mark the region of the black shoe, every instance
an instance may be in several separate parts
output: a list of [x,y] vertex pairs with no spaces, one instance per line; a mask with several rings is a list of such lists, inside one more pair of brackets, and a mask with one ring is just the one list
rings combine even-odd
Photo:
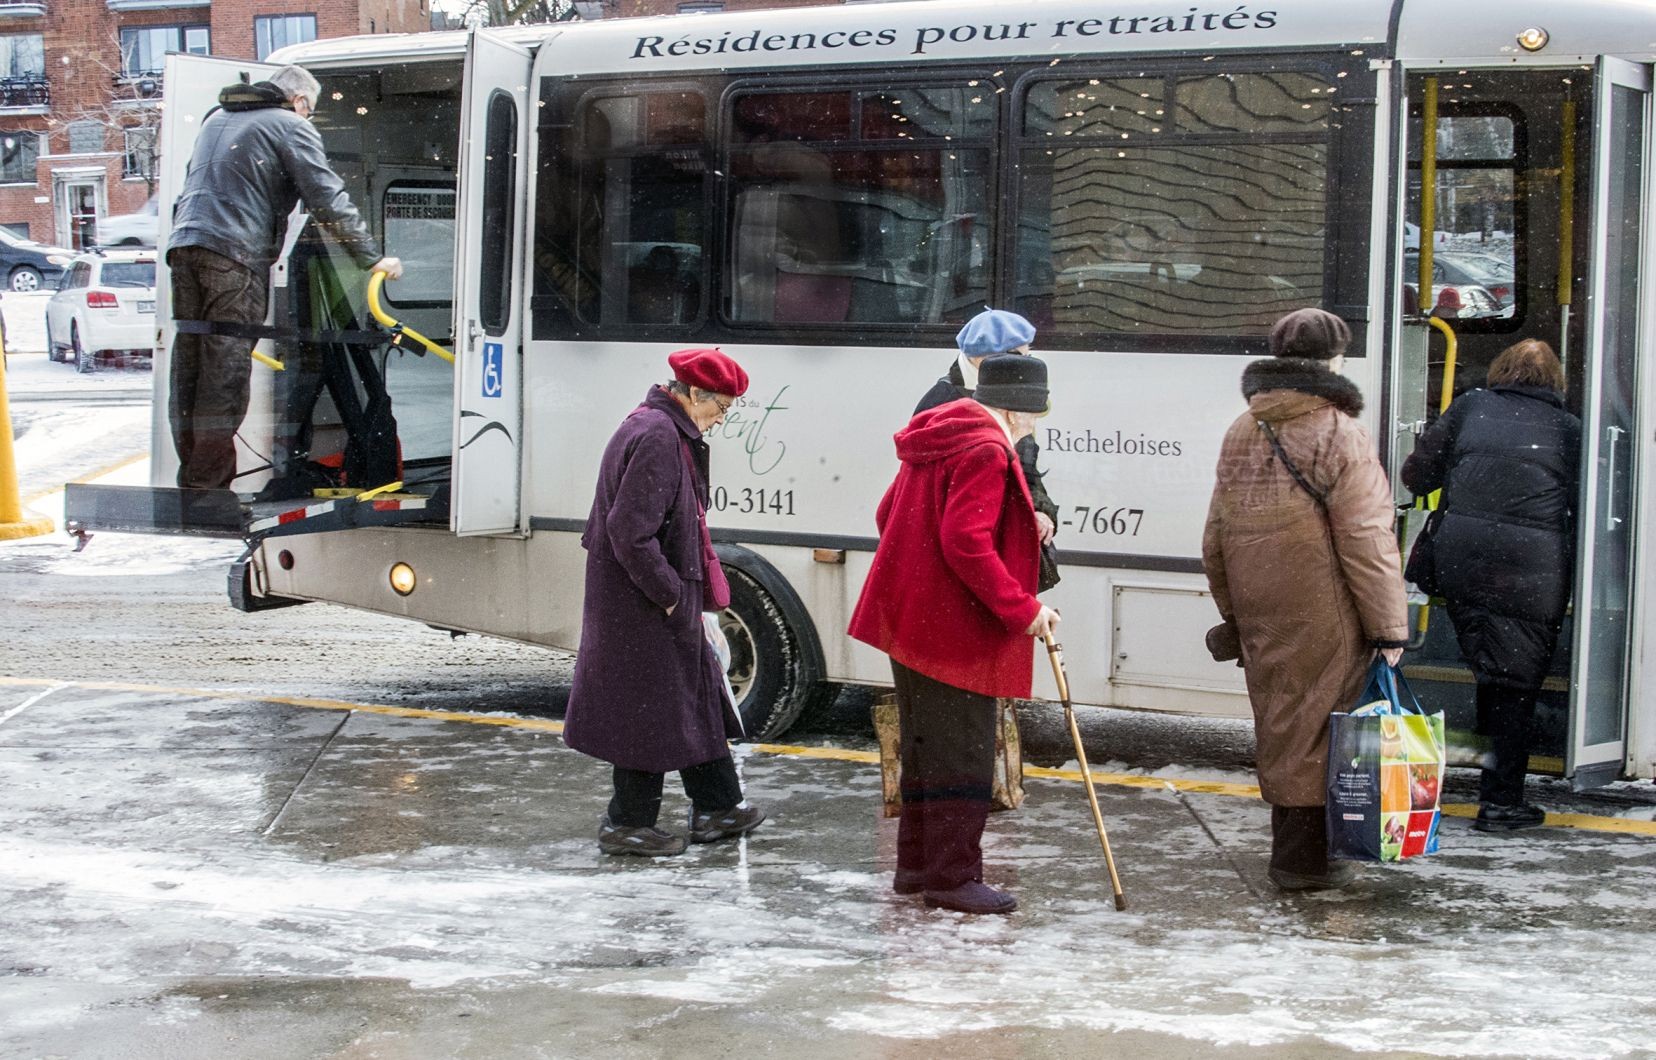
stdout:
[[1291,891],[1338,889],[1345,887],[1355,880],[1357,873],[1356,867],[1347,861],[1330,862],[1328,871],[1322,875],[1301,874],[1273,867],[1268,870],[1268,876],[1275,885],[1281,889]]
[[927,906],[975,914],[1006,914],[1015,911],[1017,907],[1016,898],[1010,894],[991,887],[982,882],[968,882],[949,890],[937,890],[927,889],[924,893],[924,901]]
[[1539,827],[1545,823],[1545,811],[1538,807],[1528,804],[1509,806],[1490,803],[1482,803],[1473,825],[1474,829],[1485,832],[1507,832]]
[[690,838],[692,842],[702,844],[742,835],[751,831],[767,818],[763,809],[745,802],[729,810],[707,813],[697,813],[692,809]]
[[646,857],[674,856],[683,853],[687,847],[686,840],[654,827],[627,827],[613,824],[606,815],[602,820],[598,839],[600,850],[606,855],[632,855]]

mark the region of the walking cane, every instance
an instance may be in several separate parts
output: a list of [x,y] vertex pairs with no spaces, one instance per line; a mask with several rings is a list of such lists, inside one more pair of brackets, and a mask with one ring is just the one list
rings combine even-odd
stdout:
[[1061,647],[1049,631],[1044,638],[1079,765],[1092,814],[1104,854],[1117,910],[1126,910],[1126,902],[1113,857],[1073,708],[1063,663]]

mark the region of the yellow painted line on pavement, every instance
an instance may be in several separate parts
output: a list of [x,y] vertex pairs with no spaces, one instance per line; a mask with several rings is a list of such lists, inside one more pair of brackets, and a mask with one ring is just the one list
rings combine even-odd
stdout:
[[[562,734],[564,723],[550,720],[371,704],[313,697],[278,696],[231,690],[193,688],[129,682],[78,681],[0,676],[0,687],[66,687],[232,701],[269,703],[305,709],[331,710],[501,727]],[[1096,785],[1257,799],[1260,794],[1258,786],[1230,782],[1158,777],[1093,771],[1091,775]],[[1656,836],[1656,821],[1566,813],[1547,813],[1545,823],[1549,826],[1616,834]],[[753,745],[753,751],[770,755],[872,764],[879,763],[878,752],[841,748],[763,743]],[[1025,766],[1024,777],[1082,782],[1081,771]],[[1446,803],[1440,808],[1446,816],[1475,817],[1478,804]]]
[[[128,457],[72,480],[71,484],[88,484],[113,474],[148,458],[150,454],[146,451]],[[53,494],[64,491],[62,485],[35,492],[22,499],[23,506],[27,506]]]

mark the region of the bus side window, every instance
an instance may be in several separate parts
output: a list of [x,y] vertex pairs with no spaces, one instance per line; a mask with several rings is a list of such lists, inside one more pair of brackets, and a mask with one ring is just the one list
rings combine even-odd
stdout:
[[575,198],[572,205],[576,312],[586,321],[602,325],[685,325],[702,318],[702,249],[705,241],[706,191],[705,101],[700,91],[665,89],[646,93],[588,99],[576,120],[584,155],[573,182]]
[[900,88],[742,92],[732,100],[726,166],[732,190],[731,228],[724,295],[732,320],[751,323],[904,324],[959,321],[981,308],[989,292],[989,196],[993,172],[988,145],[995,127],[994,95],[965,85],[938,84]]
[[1017,241],[1014,304],[1056,336],[1122,335],[1259,336],[1286,310],[1325,302],[1325,256],[1333,81],[1323,72],[1201,72],[1040,80],[1026,94],[1019,140]]

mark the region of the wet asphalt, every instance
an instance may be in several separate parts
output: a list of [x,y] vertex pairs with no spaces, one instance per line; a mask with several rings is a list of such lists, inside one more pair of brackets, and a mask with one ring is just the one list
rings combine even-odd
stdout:
[[[1241,723],[1092,710],[1082,712],[1094,764],[1142,785],[1106,784],[1098,791],[1130,907],[1116,912],[1080,784],[1055,777],[1031,778],[1024,808],[993,817],[986,836],[987,878],[1019,895],[1016,915],[973,919],[889,893],[895,829],[882,815],[865,691],[853,690],[787,737],[828,758],[745,749],[739,760],[749,792],[772,816],[754,835],[656,863],[602,857],[594,842],[608,768],[562,748],[555,729],[567,691],[567,657],[316,605],[246,616],[223,605],[224,543],[128,544],[109,534],[75,557],[59,542],[9,543],[0,556],[0,893],[0,1057],[860,1056],[1235,1055],[1656,1055],[1652,1024],[1656,791],[1630,784],[1581,800],[1538,778],[1531,797],[1635,833],[1558,826],[1500,838],[1446,818],[1441,853],[1405,866],[1369,867],[1348,892],[1284,895],[1265,880],[1267,807],[1245,794],[1250,735]],[[1032,761],[1069,759],[1053,708],[1025,709]],[[682,829],[683,800],[670,784],[664,823]],[[1463,801],[1476,774],[1455,770],[1446,799]],[[1231,793],[1158,786],[1151,772]],[[482,714],[448,721],[422,712]]]

